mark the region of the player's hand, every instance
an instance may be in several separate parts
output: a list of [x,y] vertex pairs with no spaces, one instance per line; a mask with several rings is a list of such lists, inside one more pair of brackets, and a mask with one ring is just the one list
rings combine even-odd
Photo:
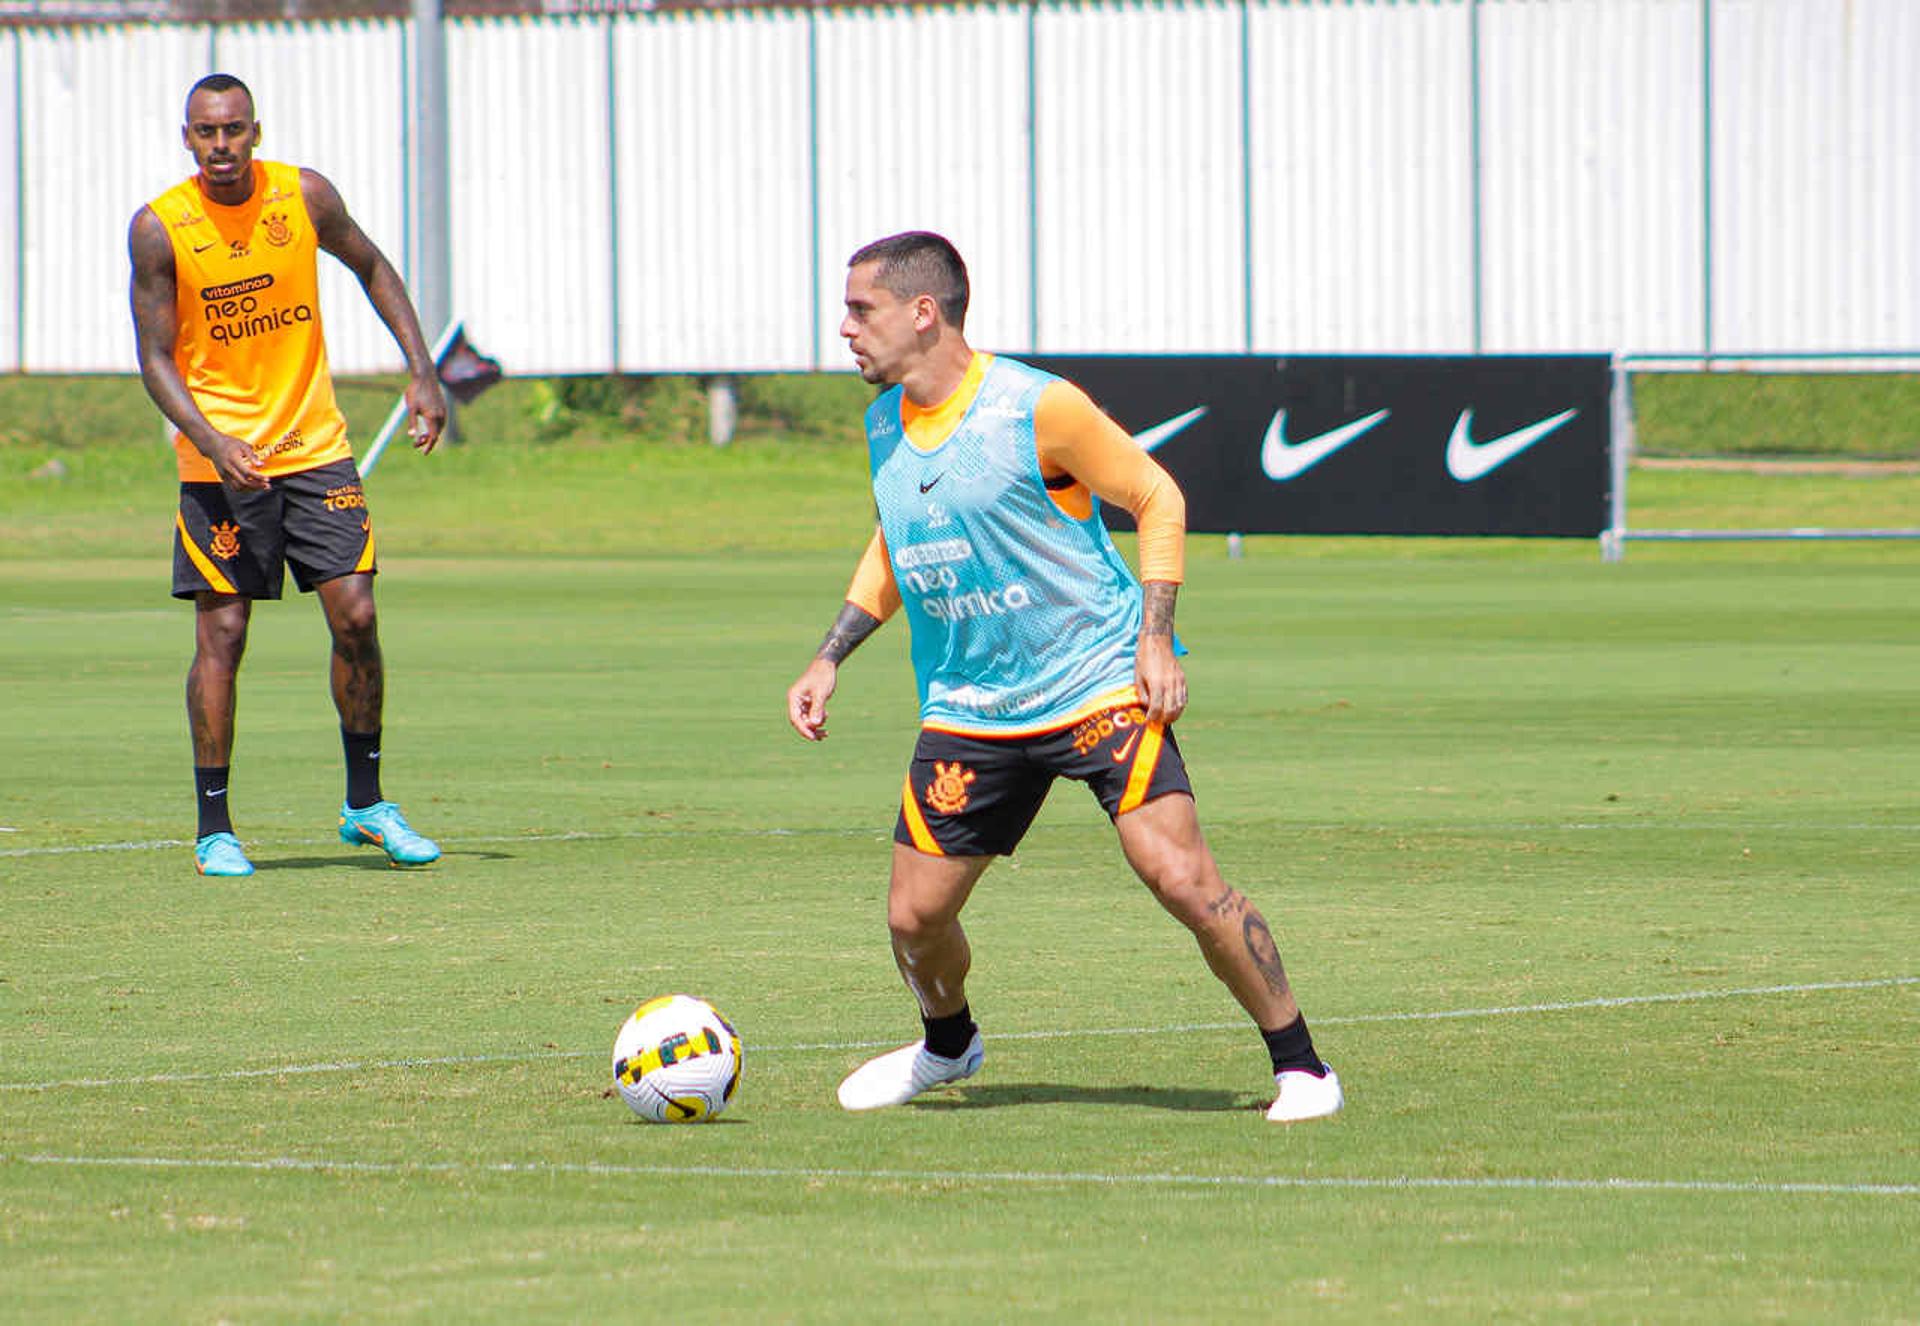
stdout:
[[1150,723],[1171,724],[1183,713],[1188,701],[1187,684],[1183,669],[1174,654],[1170,636],[1142,636],[1136,654],[1136,689]]
[[227,434],[219,434],[211,451],[207,454],[223,484],[231,490],[242,491],[263,491],[269,487],[269,481],[260,469],[257,455],[253,447],[244,440]]
[[815,658],[788,691],[788,715],[790,723],[803,738],[812,741],[826,740],[827,701],[834,691],[837,681],[837,664],[823,658]]
[[412,377],[405,392],[405,400],[410,414],[409,433],[414,447],[423,454],[431,454],[441,436],[447,420],[447,407],[441,386],[436,376]]

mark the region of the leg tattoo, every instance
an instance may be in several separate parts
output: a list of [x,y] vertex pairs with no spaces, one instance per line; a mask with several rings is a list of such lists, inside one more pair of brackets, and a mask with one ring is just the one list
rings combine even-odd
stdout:
[[[230,762],[230,705],[219,703],[224,697],[214,693],[202,675],[202,671],[197,662],[188,672],[186,701],[195,763],[202,766],[217,766]],[[217,703],[229,720],[223,723],[213,710]]]
[[1268,927],[1257,910],[1248,907],[1243,925],[1243,931],[1247,950],[1272,992],[1277,995],[1288,995],[1289,984],[1274,940]]
[[1230,914],[1237,914],[1246,907],[1246,898],[1230,886],[1223,886],[1222,892],[1215,898],[1208,902],[1207,909],[1209,915],[1215,917]]
[[384,679],[381,654],[377,637],[370,631],[346,637],[336,636],[334,644],[334,671],[336,698],[343,725],[355,732],[373,732],[381,727],[384,695]]

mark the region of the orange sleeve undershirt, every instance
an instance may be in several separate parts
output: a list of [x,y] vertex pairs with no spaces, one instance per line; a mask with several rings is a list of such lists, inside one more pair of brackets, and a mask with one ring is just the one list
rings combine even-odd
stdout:
[[[1076,481],[1070,488],[1048,490],[1062,510],[1080,520],[1090,514],[1089,492],[1132,513],[1137,526],[1141,580],[1180,584],[1184,577],[1185,508],[1183,495],[1170,476],[1078,387],[1061,379],[1046,386],[1036,404],[1034,422],[1037,454],[1043,478],[1070,476]],[[902,605],[882,532],[877,527],[846,592],[846,601],[884,622]],[[921,442],[914,425],[932,425],[937,443],[946,414],[958,417],[979,387],[987,357],[977,355],[965,381],[949,401],[931,411],[903,411],[911,439]]]
[[877,527],[856,570],[846,594],[846,601],[884,622],[902,605],[882,531]]
[[[1176,482],[1116,423],[1101,411],[1081,389],[1063,380],[1049,384],[1041,395],[1034,413],[1037,450],[1043,475],[1050,478],[1065,473],[1105,502],[1115,504],[1132,513],[1139,531],[1138,543],[1141,580],[1182,583],[1184,575],[1185,506]],[[1074,491],[1054,492],[1063,509],[1073,512]]]

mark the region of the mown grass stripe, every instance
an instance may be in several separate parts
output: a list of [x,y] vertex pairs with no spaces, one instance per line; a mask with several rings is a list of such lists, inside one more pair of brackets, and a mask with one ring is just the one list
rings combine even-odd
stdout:
[[1550,1176],[1495,1176],[1472,1178],[1409,1175],[1379,1176],[1129,1173],[1082,1171],[973,1171],[688,1165],[637,1165],[585,1162],[435,1162],[403,1163],[280,1156],[254,1158],[0,1154],[0,1164],[135,1169],[313,1173],[409,1177],[429,1175],[472,1175],[689,1178],[951,1184],[957,1186],[1067,1186],[1362,1190],[1527,1191],[1636,1194],[1700,1194],[1774,1196],[1920,1197],[1920,1184],[1898,1183],[1860,1184],[1612,1177],[1585,1179]]
[[[1315,1017],[1317,1027],[1508,1016],[1777,995],[1866,990],[1920,984],[1920,975],[1845,981],[1588,998],[1583,1000],[1430,1011],[1413,1011]],[[0,1082],[0,1091],[26,1091],[249,1080],[275,1077],[600,1057],[600,1050],[551,1050],[477,1055],[419,1057],[373,1060],[346,1060],[196,1073],[157,1074],[134,1077],[67,1079],[38,1082]],[[1093,1037],[1152,1036],[1217,1031],[1244,1031],[1245,1021],[1081,1029],[1056,1029],[995,1033],[993,1041],[1030,1041]],[[797,1053],[892,1048],[898,1039],[754,1045],[754,1053]]]
[[[1465,822],[1452,820],[1423,823],[1288,822],[1284,827],[1297,832],[1413,833],[1586,833],[1606,831],[1734,833],[1920,833],[1920,823],[1889,822],[1811,823],[1758,823],[1735,821],[1679,821]],[[629,841],[646,839],[821,837],[884,837],[877,827],[730,828],[541,833],[445,836],[439,841],[453,853],[462,844]],[[0,850],[0,859],[190,848],[191,840],[167,839],[15,848]],[[266,849],[331,845],[338,840],[331,836],[296,839],[249,840],[250,845]]]

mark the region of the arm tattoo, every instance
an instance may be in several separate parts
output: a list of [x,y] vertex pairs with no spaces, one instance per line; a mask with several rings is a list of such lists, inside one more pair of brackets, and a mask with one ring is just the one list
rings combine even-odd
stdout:
[[846,603],[817,651],[816,656],[836,664],[843,660],[882,624],[880,619],[851,603]]
[[1152,581],[1144,586],[1142,635],[1168,636],[1173,633],[1174,610],[1178,587],[1174,582]]

